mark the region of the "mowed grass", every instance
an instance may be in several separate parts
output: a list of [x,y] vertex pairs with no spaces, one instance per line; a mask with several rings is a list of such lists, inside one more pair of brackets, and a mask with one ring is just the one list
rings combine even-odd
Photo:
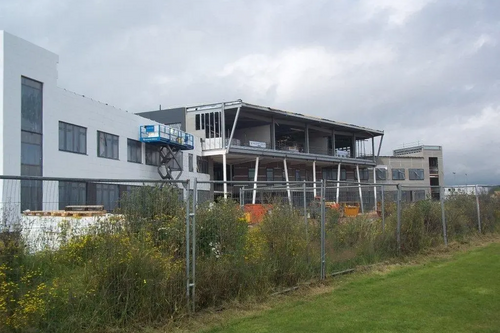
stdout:
[[270,310],[261,312],[249,317],[233,320],[204,332],[378,332],[407,332],[411,331],[428,332],[500,332],[500,243],[494,243],[484,247],[471,250],[465,253],[458,253],[447,259],[439,259],[419,265],[394,269],[388,273],[363,275],[356,276],[331,292],[306,300],[284,302]]

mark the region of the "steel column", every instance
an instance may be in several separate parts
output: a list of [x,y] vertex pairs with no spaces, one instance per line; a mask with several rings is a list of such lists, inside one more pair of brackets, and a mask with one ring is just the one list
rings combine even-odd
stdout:
[[254,183],[252,199],[252,204],[255,204],[256,200],[256,193],[258,176],[259,162],[259,157],[256,157],[255,168],[254,179]]
[[292,206],[292,201],[290,188],[289,183],[289,179],[288,172],[287,163],[286,159],[283,160],[284,166],[285,175],[286,185],[287,189],[288,199],[290,206]]
[[359,165],[356,165],[356,169],[358,182],[359,193],[360,201],[361,213],[364,214],[363,196],[362,193],[361,183],[359,169]]

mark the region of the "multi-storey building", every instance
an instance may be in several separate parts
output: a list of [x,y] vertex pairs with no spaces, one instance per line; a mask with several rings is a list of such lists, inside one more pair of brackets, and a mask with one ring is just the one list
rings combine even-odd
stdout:
[[[393,151],[393,156],[379,156],[377,160],[377,183],[398,183],[407,187],[406,191],[407,195],[406,200],[413,201],[421,199],[430,196],[434,199],[440,199],[440,186],[444,185],[443,151],[441,146],[427,145],[418,145],[397,149]],[[410,187],[414,187],[413,191]]]
[[[139,114],[159,122],[174,124],[200,138],[202,153],[201,159],[205,161],[206,169],[211,179],[228,182],[245,181],[318,181],[322,179],[341,181],[358,179],[367,180],[368,169],[376,166],[375,139],[383,136],[383,131],[305,115],[252,104],[239,100],[237,101],[153,111]],[[212,186],[211,190],[215,195],[236,195],[240,187],[228,183]],[[376,146],[380,149],[381,139]]]

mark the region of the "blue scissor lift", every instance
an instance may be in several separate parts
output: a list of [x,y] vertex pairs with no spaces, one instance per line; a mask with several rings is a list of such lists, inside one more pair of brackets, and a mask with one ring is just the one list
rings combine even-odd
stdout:
[[172,171],[169,165],[173,161],[179,168],[180,172],[175,179],[177,180],[181,176],[182,170],[182,165],[177,159],[177,153],[181,150],[194,150],[194,137],[193,135],[172,127],[165,125],[144,125],[140,127],[140,141],[148,143],[157,146],[160,156],[160,162],[158,168],[158,172],[162,179],[174,179],[172,175]]

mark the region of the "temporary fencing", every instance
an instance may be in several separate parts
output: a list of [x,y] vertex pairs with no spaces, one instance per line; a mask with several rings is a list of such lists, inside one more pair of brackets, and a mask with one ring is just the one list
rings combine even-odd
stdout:
[[228,301],[272,294],[303,283],[350,271],[359,265],[370,264],[396,256],[415,253],[425,248],[462,240],[474,235],[498,231],[500,223],[500,196],[495,187],[473,186],[451,188],[394,184],[373,184],[329,181],[251,182],[112,180],[0,176],[0,291],[0,329],[4,331],[35,330],[39,331],[98,330],[110,325],[152,325]]

